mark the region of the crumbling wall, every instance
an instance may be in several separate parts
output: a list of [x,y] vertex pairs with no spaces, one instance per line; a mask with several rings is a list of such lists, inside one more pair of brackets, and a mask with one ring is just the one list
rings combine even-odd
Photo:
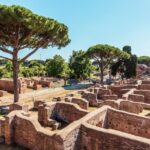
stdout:
[[[2,90],[10,92],[14,92],[14,85],[12,80],[2,79],[0,81],[0,90]],[[25,92],[27,88],[27,84],[23,82],[21,80],[17,82],[19,82],[19,93],[24,93]]]
[[107,87],[113,92],[111,93],[118,95],[118,97],[122,97],[122,95],[130,91],[130,89],[133,89],[138,87],[135,85],[114,85],[112,86]]
[[130,101],[122,100],[121,100],[119,104],[119,110],[127,111],[127,112],[139,114],[140,113],[143,111],[143,108],[141,104],[139,103],[135,103]]
[[18,144],[31,149],[42,150],[49,150],[50,147],[52,150],[59,149],[61,150],[62,149],[60,145],[62,145],[62,143],[57,142],[57,140],[54,136],[50,136],[43,133],[39,131],[38,127],[34,125],[28,120],[23,119],[16,117],[15,122],[14,138],[14,142]]
[[56,103],[50,103],[47,107],[46,104],[40,105],[38,108],[38,120],[43,126],[47,126],[50,118],[54,117],[55,113],[55,110],[54,110],[56,106]]
[[14,104],[9,105],[9,112],[16,110],[22,110],[26,112],[28,111],[28,105],[26,104],[16,103],[12,103]]
[[98,95],[87,91],[83,91],[82,96],[82,98],[86,99],[89,103],[90,106],[98,106],[97,96]]
[[86,100],[81,98],[77,98],[73,97],[71,101],[73,103],[77,104],[83,109],[88,109],[89,105],[89,102]]
[[142,84],[150,84],[150,80],[142,80]]
[[64,137],[62,137],[62,138],[64,142],[64,150],[79,150],[80,148],[81,133],[80,126],[81,126],[79,123],[78,125],[74,127],[70,126],[69,129],[65,129],[64,133],[66,130],[67,135]]
[[77,107],[79,106],[75,104],[60,102],[62,103],[57,103],[55,108],[54,117],[57,118],[63,118],[61,119],[68,121],[66,122],[70,123],[81,118],[87,114],[89,112],[85,110],[84,110],[79,107]]
[[134,94],[139,94],[144,96],[144,102],[146,103],[150,103],[150,90],[136,90],[135,89]]
[[119,109],[119,105],[117,101],[111,100],[106,100],[102,102],[100,104],[99,102],[99,107],[101,107],[105,105],[111,106],[112,108]]
[[146,118],[142,117],[141,117],[137,115],[131,114],[126,112],[122,112],[110,109],[108,109],[107,116],[107,120],[108,124],[107,124],[106,128],[117,130],[128,133],[139,136],[147,138],[150,138],[150,119],[145,117]]
[[136,94],[129,94],[128,96],[128,100],[130,100],[136,102],[144,102],[144,95]]
[[100,127],[104,127],[106,123],[107,118],[106,120],[107,114],[107,109],[104,110],[96,114],[86,121],[88,123],[92,125]]
[[58,103],[45,103],[45,104],[40,106],[38,110],[38,118],[39,122],[43,125],[48,125],[49,119],[51,119],[63,121],[67,123],[70,123],[81,118],[87,114],[89,112],[85,110],[80,108],[77,104],[62,102]]
[[0,122],[0,137],[6,136],[5,135],[5,119],[1,119]]
[[140,103],[136,103],[131,101],[123,100],[116,100],[118,101],[112,100],[106,100],[104,101],[100,103],[99,102],[99,107],[101,107],[105,105],[111,106],[113,108],[120,110],[127,111],[127,112],[139,114],[140,113],[143,111],[143,107]]
[[82,130],[80,145],[80,150],[149,150],[150,148],[150,140],[145,141],[141,138],[140,137],[136,138],[135,136],[119,132],[112,130],[114,131],[108,131],[104,129],[94,126],[84,124],[84,125],[81,126],[81,132]]
[[107,99],[113,100],[117,100],[118,98],[118,96],[116,95],[103,95],[102,98],[102,100],[109,100]]
[[150,90],[150,84],[140,84],[142,85],[138,85],[138,89],[141,90]]

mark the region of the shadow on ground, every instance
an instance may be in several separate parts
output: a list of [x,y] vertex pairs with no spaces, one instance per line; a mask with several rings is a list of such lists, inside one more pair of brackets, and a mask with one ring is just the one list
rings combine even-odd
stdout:
[[10,146],[0,144],[0,150],[29,150],[29,149],[18,146],[14,145],[10,145]]
[[76,90],[85,89],[91,86],[93,84],[85,84],[81,83],[83,84],[77,83],[79,84],[75,84],[64,86],[63,88],[66,90]]

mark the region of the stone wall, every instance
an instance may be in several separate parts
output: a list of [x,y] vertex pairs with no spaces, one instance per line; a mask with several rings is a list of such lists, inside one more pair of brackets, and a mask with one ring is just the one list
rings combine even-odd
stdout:
[[43,125],[48,125],[49,119],[60,120],[67,122],[65,123],[70,123],[81,118],[87,114],[89,112],[85,110],[80,108],[78,105],[70,103],[64,102],[60,102],[58,103],[48,103],[50,104],[45,103],[45,105],[39,107],[38,112],[38,118],[39,122]]
[[143,108],[141,104],[139,103],[135,103],[131,101],[121,100],[119,104],[119,110],[127,111],[127,112],[139,114],[140,113],[143,111]]
[[99,107],[101,107],[105,105],[111,106],[113,108],[120,110],[127,111],[127,112],[139,114],[140,113],[143,111],[143,107],[140,103],[136,103],[131,101],[123,100],[116,100],[118,101],[112,100],[106,100],[106,101],[99,103]]
[[77,98],[73,97],[71,101],[73,103],[77,104],[83,109],[88,109],[89,105],[89,102],[86,100],[81,98]]
[[142,84],[150,84],[150,80],[142,80]]
[[35,100],[34,103],[34,109],[38,110],[39,106],[45,103],[45,100],[40,99],[42,100],[38,99],[40,100]]
[[18,103],[12,103],[14,104],[9,105],[9,112],[16,110],[22,110],[26,112],[28,111],[28,105],[26,104],[27,105]]
[[[14,119],[14,123],[12,127],[13,129],[13,133],[9,130],[6,127],[6,132],[7,134],[5,135],[6,139],[11,139],[13,139],[13,143],[14,142],[20,145],[33,150],[35,149],[38,150],[49,150],[50,148],[53,150],[57,149],[58,150],[62,150],[63,148],[62,146],[63,144],[61,140],[57,139],[57,137],[52,135],[48,131],[44,131],[44,129],[38,124],[39,123],[34,121],[30,118],[23,117],[19,116],[20,117],[16,116]],[[7,142],[5,143],[9,144],[11,143],[7,140],[5,141]],[[10,123],[12,121],[10,117],[9,120]]]
[[[1,79],[0,82],[0,90],[8,91],[9,92],[13,92],[14,91],[14,87],[13,82],[12,80],[5,79]],[[27,88],[27,84],[20,80],[19,81],[19,93],[24,93],[25,92]]]
[[78,150],[80,149],[81,135],[80,124],[79,124],[75,126],[70,125],[70,127],[68,127],[63,131],[61,131],[67,134],[64,134],[61,136],[64,141],[64,150]]
[[112,108],[119,109],[119,105],[117,101],[111,100],[106,100],[102,102],[100,104],[99,102],[99,107],[101,107],[105,105],[111,106]]
[[1,137],[5,136],[5,119],[1,119],[0,122],[0,137],[3,136]]
[[49,104],[44,104],[39,106],[38,109],[38,120],[43,126],[47,126],[48,124],[49,119],[54,117],[55,111],[54,113],[55,106],[56,108],[56,103],[51,103]]
[[139,136],[147,138],[150,138],[150,119],[146,117],[145,118],[143,117],[125,112],[121,112],[116,110],[108,109],[107,116],[107,123],[106,128],[110,129],[117,130],[128,133]]
[[80,146],[80,150],[149,150],[150,148],[150,140],[143,140],[142,138],[138,137],[138,138],[132,135],[127,134],[115,131],[114,130],[112,131],[104,129],[90,125],[84,124],[81,128],[82,133],[81,137]]
[[86,121],[88,123],[92,125],[100,127],[104,127],[106,122],[105,122],[107,114],[107,109],[102,110],[101,112],[99,112],[91,117],[91,118]]
[[134,93],[135,94],[143,95],[144,97],[144,102],[146,103],[150,103],[150,90],[135,90]]
[[118,98],[118,96],[116,95],[103,95],[102,98],[102,100],[109,100],[107,99],[113,100],[117,100]]
[[89,103],[90,106],[97,106],[98,105],[97,102],[98,104],[97,99],[97,94],[92,93],[87,91],[83,91],[82,96],[82,98],[86,99]]
[[70,123],[81,118],[87,114],[88,112],[88,111],[81,109],[79,109],[81,108],[77,106],[79,105],[69,103],[59,102],[61,103],[57,103],[54,111],[55,115],[54,113],[54,117],[61,118],[65,120],[69,123]]
[[[26,115],[23,111],[14,111],[9,114],[6,118],[5,123],[5,133],[4,131],[6,145],[7,144],[15,143],[33,150],[93,150],[138,150],[150,150],[150,137],[149,133],[150,125],[150,119],[145,117],[140,117],[136,115],[131,114],[116,110],[105,106],[89,113],[83,117],[70,124],[66,127],[60,130],[52,131],[46,128],[42,127],[36,119]],[[68,103],[69,105],[61,103],[55,104],[57,103],[45,103],[45,107],[43,103],[43,109],[44,108],[52,108],[49,113],[51,113],[52,116],[56,114],[53,112],[57,106],[56,110],[57,109],[62,109],[62,105],[64,109],[69,107],[74,109],[71,105],[74,105],[80,109],[77,105]],[[59,113],[63,115],[62,111],[57,113]],[[70,112],[65,111],[69,114]],[[39,111],[40,109],[42,106],[40,106]]]
[[138,89],[141,90],[150,90],[150,84],[140,84],[142,85],[138,85]]
[[122,95],[130,91],[130,89],[133,89],[138,87],[135,85],[131,85],[133,84],[129,85],[131,84],[127,85],[115,85],[107,87],[113,92],[111,93],[118,95],[118,97],[122,97]]
[[144,102],[144,95],[136,94],[129,94],[128,96],[128,100],[130,100],[136,102]]

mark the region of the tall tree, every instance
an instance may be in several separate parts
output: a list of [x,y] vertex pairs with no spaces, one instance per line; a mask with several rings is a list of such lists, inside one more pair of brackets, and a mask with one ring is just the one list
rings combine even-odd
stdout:
[[71,72],[71,77],[73,78],[82,80],[83,79],[89,78],[92,72],[93,68],[92,64],[89,58],[86,56],[84,51],[82,50],[78,51],[73,51],[72,55],[69,60],[69,65]]
[[131,46],[124,46],[123,49],[124,52],[129,53],[127,54],[131,56],[128,58],[120,58],[114,63],[113,64],[111,68],[112,74],[115,76],[117,72],[121,72],[124,76],[124,77],[128,78],[135,77],[136,75],[136,70],[137,60],[137,56],[132,54],[132,51]]
[[105,45],[99,44],[94,46],[93,46],[88,49],[87,52],[87,56],[89,56],[89,58],[94,59],[94,62],[95,60],[98,64],[100,72],[100,76],[101,84],[103,84],[103,82],[104,70],[107,69],[114,59],[121,57],[128,57],[128,54],[125,52],[124,52],[117,48],[109,45]]
[[[47,48],[48,46],[52,46],[52,47],[56,46],[59,48],[66,46],[70,41],[68,35],[68,29],[65,25],[58,22],[52,19],[37,15],[33,13],[29,10],[23,7],[17,6],[10,6],[0,5],[0,51],[1,51],[10,55],[12,57],[7,57],[1,56],[1,57],[12,61],[13,67],[13,71],[14,93],[14,102],[16,102],[19,100],[18,79],[19,64],[23,62],[40,48]],[[18,55],[20,51],[24,50],[22,49],[29,49],[29,53],[22,58],[19,59]]]

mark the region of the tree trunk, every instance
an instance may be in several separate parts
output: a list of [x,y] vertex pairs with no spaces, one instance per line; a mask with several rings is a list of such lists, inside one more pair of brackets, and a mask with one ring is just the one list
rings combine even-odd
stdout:
[[14,53],[13,56],[13,77],[14,91],[14,102],[18,102],[19,100],[19,85],[18,78],[19,66],[17,54],[18,53]]
[[101,58],[101,63],[99,64],[100,68],[100,82],[102,86],[103,84],[103,77],[104,75],[103,70],[104,72],[103,67],[103,58]]
[[100,82],[103,86],[103,68],[100,68],[101,71],[100,76],[100,81],[102,82]]
[[68,79],[64,78],[64,86],[68,85],[67,84],[67,80]]

